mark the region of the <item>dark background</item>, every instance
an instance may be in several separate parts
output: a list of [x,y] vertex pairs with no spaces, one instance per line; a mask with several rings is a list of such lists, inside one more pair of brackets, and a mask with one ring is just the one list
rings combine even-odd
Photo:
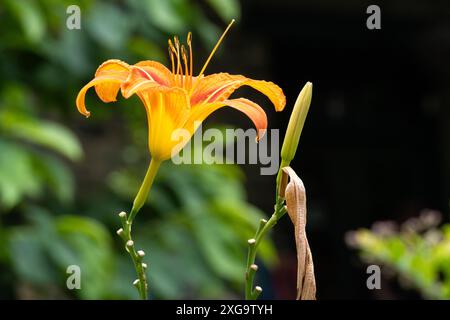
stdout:
[[[366,287],[365,268],[345,243],[344,236],[347,231],[361,227],[368,227],[377,220],[391,219],[399,222],[416,215],[424,208],[438,209],[448,215],[450,159],[449,111],[450,49],[450,5],[444,1],[386,1],[377,3],[361,1],[255,1],[242,1],[242,18],[227,39],[228,53],[212,65],[210,71],[225,65],[254,78],[270,79],[282,87],[287,97],[287,107],[281,115],[269,110],[269,127],[284,129],[297,94],[307,80],[314,84],[312,103],[295,160],[291,164],[303,180],[307,189],[309,215],[309,238],[314,257],[319,299],[352,298],[361,299],[375,297]],[[295,260],[289,222],[285,219],[274,234],[282,257],[286,262],[277,279],[282,292],[292,292],[295,276]],[[272,210],[273,181],[258,174],[258,168],[247,167],[249,200],[268,212]],[[381,7],[381,30],[369,30],[366,26],[366,9],[372,3]],[[383,298],[406,298],[410,293],[399,290],[393,282],[383,284]]]

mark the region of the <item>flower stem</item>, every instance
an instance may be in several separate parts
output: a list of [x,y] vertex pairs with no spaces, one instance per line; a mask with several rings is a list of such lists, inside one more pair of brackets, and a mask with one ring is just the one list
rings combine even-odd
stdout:
[[263,239],[267,232],[275,226],[278,221],[286,212],[284,205],[284,199],[279,197],[276,203],[274,212],[268,221],[261,219],[260,224],[257,230],[254,238],[248,240],[248,246],[249,244],[246,269],[245,286],[245,300],[256,300],[259,295],[263,290],[259,287],[254,287],[254,277],[258,267],[255,263],[256,256],[258,247]]
[[148,285],[145,270],[146,272],[147,265],[142,261],[145,254],[143,250],[136,250],[134,242],[131,235],[132,225],[137,213],[142,207],[147,199],[151,187],[158,170],[161,163],[162,162],[152,159],[148,168],[146,175],[133,203],[133,207],[128,218],[125,212],[120,212],[119,217],[121,218],[122,228],[117,231],[118,235],[123,239],[125,245],[125,249],[129,254],[133,262],[138,279],[133,282],[133,284],[137,289],[142,300],[148,300]]
[[142,184],[134,200],[133,205],[128,221],[132,223],[137,213],[141,208],[147,200],[148,194],[152,185],[161,163],[161,161],[156,160],[152,159],[149,166],[145,176]]

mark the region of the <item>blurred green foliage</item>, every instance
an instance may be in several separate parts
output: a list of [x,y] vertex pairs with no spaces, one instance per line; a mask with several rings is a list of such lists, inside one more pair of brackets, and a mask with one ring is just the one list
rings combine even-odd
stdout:
[[400,282],[404,287],[418,289],[424,298],[435,299],[450,299],[450,224],[445,224],[440,227],[438,225],[441,219],[439,212],[424,210],[418,218],[411,218],[399,226],[393,222],[378,222],[370,229],[361,229],[348,234],[347,241],[349,245],[359,250],[363,259],[367,262],[381,264],[398,274]]
[[[100,63],[111,58],[122,59],[131,63],[147,59],[166,61],[167,36],[174,34],[184,35],[190,30],[199,37],[196,44],[211,47],[221,29],[207,17],[214,15],[226,22],[239,16],[238,0],[216,1],[165,0],[78,1],[81,11],[81,30],[66,29],[67,8],[73,2],[64,0],[0,0],[0,298],[80,298],[84,299],[121,298],[138,298],[131,283],[134,279],[134,271],[115,233],[119,225],[117,212],[128,209],[140,183],[148,161],[144,112],[135,99],[131,99],[119,107],[105,106],[96,99],[87,99],[95,115],[86,122],[76,111],[74,101],[78,90],[89,80]],[[242,171],[232,165],[175,166],[166,162],[162,167],[148,202],[137,218],[135,234],[138,244],[148,253],[150,286],[154,298],[216,298],[237,297],[243,281],[246,241],[252,234],[262,213],[246,202]],[[96,158],[94,163],[87,163],[86,157],[98,149],[90,140],[106,128],[117,126],[123,128],[124,141],[117,141],[116,135],[102,135],[101,146],[110,146],[116,156]],[[82,273],[81,290],[69,291],[66,287],[66,267],[73,264],[80,265]],[[275,260],[275,251],[270,241],[263,244],[261,259],[269,265]],[[91,165],[97,168],[108,168],[92,177],[87,177]]]
[[0,205],[2,209],[10,209],[19,204],[25,197],[40,198],[49,188],[60,201],[67,202],[73,198],[73,181],[71,173],[67,166],[61,159],[54,155],[59,154],[73,161],[79,160],[82,155],[81,145],[72,132],[60,124],[46,120],[40,120],[36,112],[36,105],[32,98],[32,93],[19,84],[11,85],[6,83],[0,92],[0,186]]

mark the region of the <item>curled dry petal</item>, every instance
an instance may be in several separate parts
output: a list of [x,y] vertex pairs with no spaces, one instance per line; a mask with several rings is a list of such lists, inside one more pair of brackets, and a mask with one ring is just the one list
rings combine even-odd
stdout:
[[306,235],[306,194],[304,185],[302,181],[297,175],[293,169],[289,167],[283,167],[283,174],[280,185],[280,195],[285,197],[289,217],[294,225],[298,264],[297,273],[297,299],[306,300],[316,300],[316,286],[314,272],[314,267],[310,247]]

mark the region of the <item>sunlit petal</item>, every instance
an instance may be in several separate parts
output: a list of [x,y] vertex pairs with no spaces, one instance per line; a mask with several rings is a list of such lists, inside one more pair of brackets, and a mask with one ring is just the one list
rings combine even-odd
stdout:
[[172,149],[176,142],[172,141],[172,133],[177,129],[181,128],[188,118],[190,114],[190,108],[188,96],[185,90],[178,88],[170,88],[162,86],[152,86],[150,90],[140,90],[137,94],[145,105],[147,113],[149,128],[149,146],[152,156],[161,160],[165,160],[170,158]]
[[151,79],[160,85],[169,86],[173,85],[173,76],[170,70],[160,63],[155,61],[148,60],[142,61],[134,65],[140,67],[147,72]]
[[246,79],[241,85],[246,85],[251,87],[267,96],[271,101],[274,105],[276,111],[281,111],[284,109],[286,102],[286,98],[281,88],[277,85],[272,82],[262,80],[258,80]]
[[187,91],[180,87],[172,86],[168,86],[162,85],[154,81],[154,79],[141,67],[132,66],[128,76],[126,80],[122,83],[121,88],[122,95],[127,98],[136,93],[141,93],[147,91],[154,91],[163,93],[166,92],[172,92],[176,91],[183,95],[187,96]]
[[[85,105],[85,97],[87,90],[93,86],[103,86],[102,92],[104,93],[103,97],[108,96],[109,100],[104,102],[114,101],[119,87],[122,80],[116,77],[101,76],[92,80],[81,89],[76,99],[76,105],[79,112],[89,118],[90,113],[87,109]],[[107,96],[106,94],[107,90],[110,90]],[[110,99],[114,96],[114,100]],[[117,89],[115,88],[117,85]]]
[[95,85],[95,90],[97,94],[102,101],[106,103],[116,101],[116,97],[120,86],[120,82],[124,81],[128,75],[130,66],[126,63],[119,60],[109,60],[100,65],[95,74],[95,78],[103,77],[107,77],[117,79],[117,81],[107,82],[101,82]]
[[274,105],[276,111],[282,111],[286,103],[286,99],[281,88],[275,84],[271,82],[247,78],[241,75],[231,75],[227,73],[219,73],[217,74],[213,74],[199,79],[191,98],[191,105],[206,103],[219,102],[228,99],[233,92],[240,87],[246,85],[251,87],[259,91],[268,97]]
[[106,103],[116,101],[116,97],[121,83],[128,77],[129,69],[129,65],[119,60],[109,60],[100,65],[95,74],[95,78],[83,87],[78,94],[76,101],[77,108],[80,113],[87,117],[91,114],[87,109],[85,103],[85,96],[88,89],[94,86],[96,92],[100,99]]
[[256,128],[258,136],[258,140],[263,136],[267,128],[267,118],[266,114],[262,108],[257,104],[247,99],[243,98],[237,98],[239,99],[224,100],[224,101],[212,103],[194,107],[193,108],[188,120],[186,122],[185,127],[193,133],[197,128],[194,124],[199,124],[207,118],[211,114],[215,111],[223,107],[228,106],[233,108],[245,114],[252,121]]
[[150,75],[146,71],[140,67],[132,66],[126,80],[122,82],[121,86],[120,86],[122,94],[125,98],[128,98],[136,92],[145,88],[155,87],[159,87],[160,85],[152,79]]

